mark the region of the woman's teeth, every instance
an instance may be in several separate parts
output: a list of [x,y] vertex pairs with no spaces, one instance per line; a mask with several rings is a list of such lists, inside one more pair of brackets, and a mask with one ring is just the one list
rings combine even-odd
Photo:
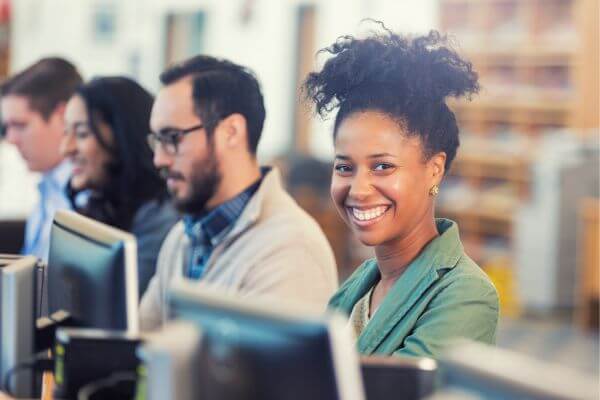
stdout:
[[360,210],[356,208],[352,208],[353,216],[357,219],[361,221],[367,221],[378,217],[384,214],[388,207],[386,206],[380,206],[373,208],[364,210]]

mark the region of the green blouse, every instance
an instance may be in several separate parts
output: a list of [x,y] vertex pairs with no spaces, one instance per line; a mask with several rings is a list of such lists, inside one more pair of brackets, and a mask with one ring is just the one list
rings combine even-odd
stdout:
[[[462,337],[494,345],[499,311],[498,296],[495,288],[486,274],[464,252],[456,223],[446,219],[436,219],[437,228],[440,235],[431,241],[409,265],[380,304],[377,311],[368,322],[358,338],[357,346],[360,354],[399,355],[438,357],[447,343],[454,339]],[[329,307],[350,315],[355,305],[381,279],[376,260],[371,258],[363,263],[331,298]]]

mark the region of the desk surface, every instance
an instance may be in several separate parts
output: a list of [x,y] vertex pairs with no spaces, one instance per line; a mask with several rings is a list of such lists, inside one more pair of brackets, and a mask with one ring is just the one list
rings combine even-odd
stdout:
[[[50,371],[43,374],[42,381],[42,389],[41,400],[52,400],[52,394],[54,387],[54,382],[53,375]],[[18,400],[14,398],[0,391],[0,400]]]
[[42,387],[41,400],[52,400],[52,395],[54,388],[54,378],[52,373],[50,372],[46,372],[43,374],[42,381]]

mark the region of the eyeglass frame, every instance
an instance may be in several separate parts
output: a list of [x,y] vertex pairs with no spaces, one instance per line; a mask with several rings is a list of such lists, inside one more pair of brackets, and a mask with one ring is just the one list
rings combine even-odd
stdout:
[[[186,135],[194,131],[205,128],[203,123],[185,129],[179,129],[175,128],[166,130],[170,133],[168,135],[165,131],[164,133],[149,132],[147,138],[148,144],[154,153],[159,144],[164,152],[172,156],[178,154],[178,146],[182,138]],[[173,146],[174,152],[168,151],[166,146],[170,145]]]

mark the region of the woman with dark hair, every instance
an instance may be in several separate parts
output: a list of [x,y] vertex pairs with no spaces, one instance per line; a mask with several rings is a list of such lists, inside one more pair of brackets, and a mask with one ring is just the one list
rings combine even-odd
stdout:
[[69,187],[69,194],[75,210],[97,220],[134,234],[138,244],[138,260],[139,294],[143,294],[155,270],[157,256],[163,240],[170,229],[178,219],[178,215],[167,199],[168,194],[165,183],[153,165],[153,154],[146,139],[153,100],[153,96],[131,79],[120,77],[104,77],[95,79],[80,87],[67,104],[65,114],[66,129],[60,150],[72,163],[72,176]]
[[470,64],[448,47],[444,37],[434,31],[425,36],[412,38],[402,37],[388,30],[381,24],[383,31],[360,40],[346,35],[324,50],[332,55],[320,71],[309,74],[304,85],[306,96],[315,103],[317,112],[323,117],[337,108],[334,126],[335,157],[331,194],[338,212],[363,244],[374,247],[376,258],[365,261],[342,286],[330,301],[330,306],[348,314],[362,354],[438,356],[445,345],[454,338],[462,337],[494,344],[499,309],[497,292],[488,277],[464,252],[456,222],[435,218],[434,206],[439,187],[455,156],[459,143],[457,121],[445,101],[446,97],[469,95],[478,91],[477,75]]

